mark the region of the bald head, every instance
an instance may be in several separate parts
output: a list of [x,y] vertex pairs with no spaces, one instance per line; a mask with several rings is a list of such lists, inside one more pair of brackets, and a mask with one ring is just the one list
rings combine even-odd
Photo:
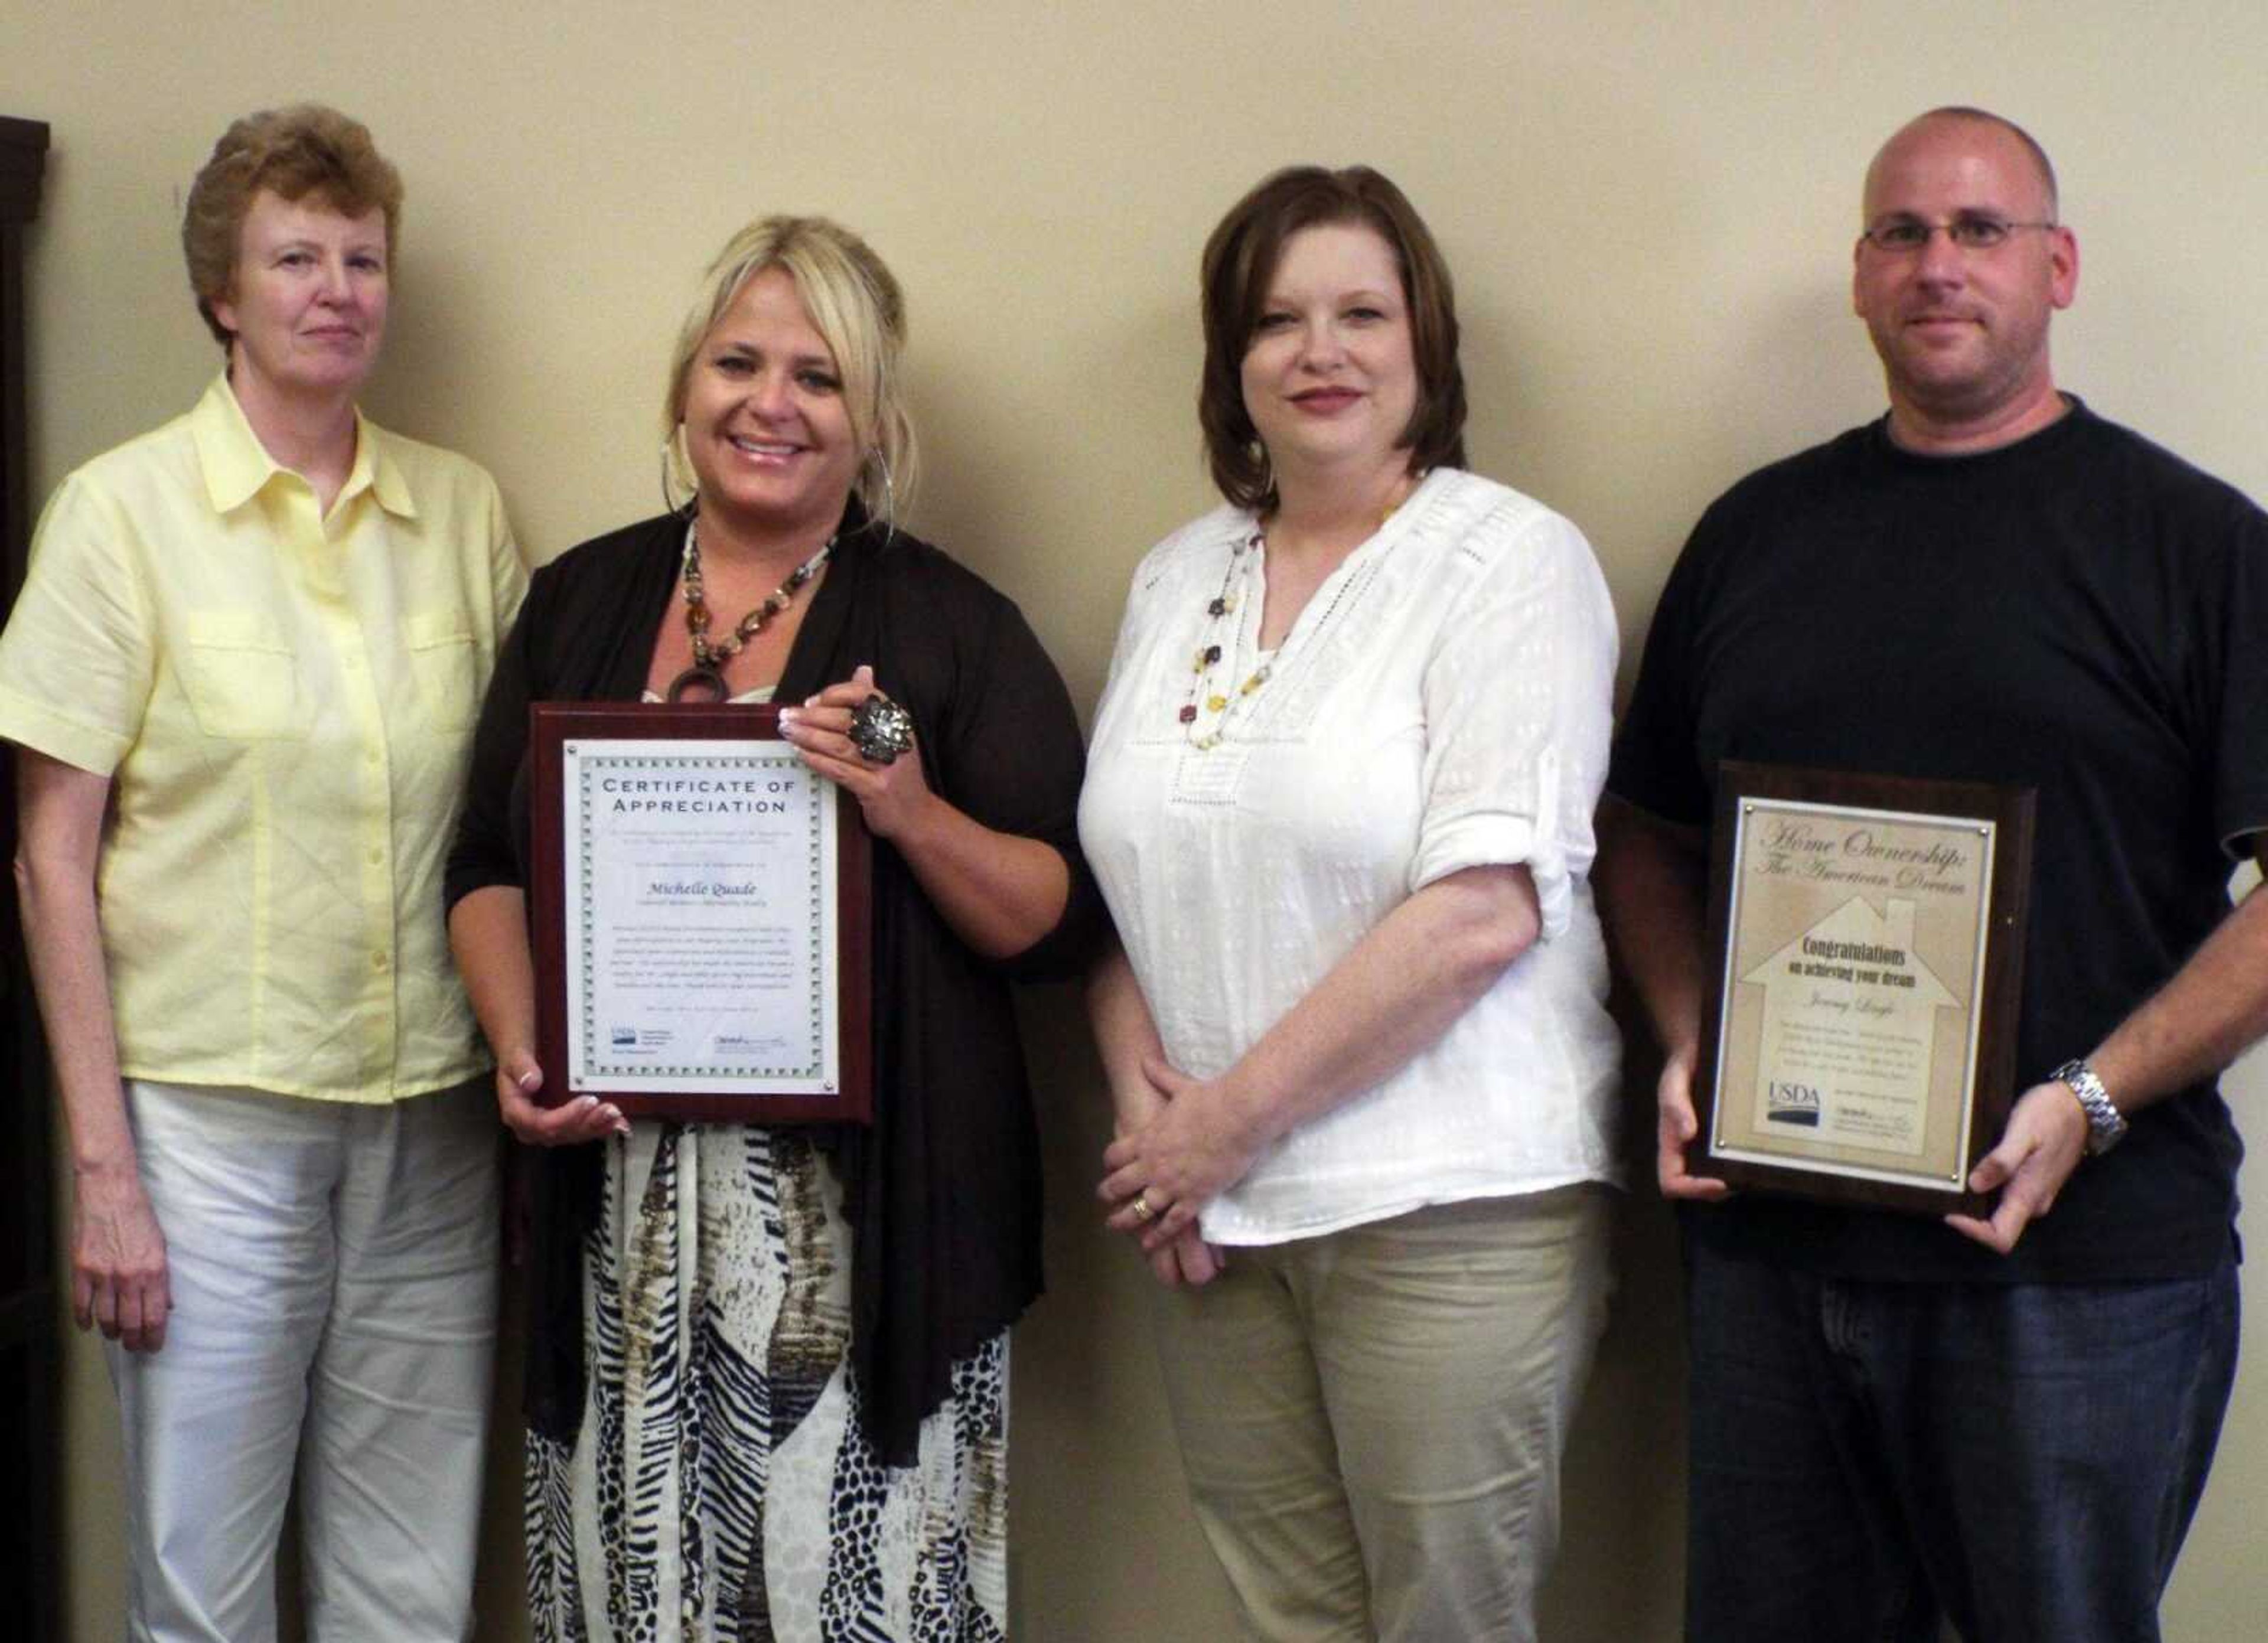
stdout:
[[1890,437],[1909,447],[1946,453],[1991,448],[2036,431],[2063,413],[2065,403],[2054,386],[2048,347],[2051,316],[2074,298],[2079,264],[2077,238],[2057,220],[2054,176],[2038,146],[2013,123],[1977,109],[1940,109],[1911,122],[1889,139],[1867,171],[1863,232],[1853,247],[1853,302],[1883,363],[1891,403]]
[[1884,144],[1871,163],[1866,177],[1862,210],[1866,221],[1872,221],[1876,212],[1879,181],[1902,151],[1917,142],[1951,129],[1971,127],[1987,140],[2011,143],[2036,180],[2039,189],[2037,218],[2051,221],[2058,220],[2058,192],[2054,168],[2044,149],[2028,131],[2010,120],[1977,107],[1950,106],[1932,110],[1906,123]]

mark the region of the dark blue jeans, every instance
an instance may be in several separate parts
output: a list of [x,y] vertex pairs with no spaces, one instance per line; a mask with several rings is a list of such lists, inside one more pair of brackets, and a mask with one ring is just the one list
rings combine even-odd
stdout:
[[2204,1486],[2235,1375],[2239,1303],[2234,1251],[2208,1278],[2146,1285],[2001,1286],[1881,1283],[1822,1278],[1722,1257],[1688,1241],[1692,1417],[1687,1615],[1691,1643],[1933,1643],[1946,1617],[1969,1643],[2155,1643],[2159,1602]]

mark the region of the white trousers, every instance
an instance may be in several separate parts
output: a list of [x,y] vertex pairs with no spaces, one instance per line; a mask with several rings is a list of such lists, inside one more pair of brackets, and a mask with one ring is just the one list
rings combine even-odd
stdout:
[[315,1643],[438,1643],[468,1635],[493,1348],[497,1275],[497,1123],[487,1077],[449,1091],[376,1107],[130,1079],[125,1086],[144,1180],[167,1244],[173,1309],[163,1349],[151,1355],[108,1349],[124,1426],[130,1558],[129,1635],[137,1640],[268,1643],[276,1636],[276,1548],[296,1468],[299,1485],[307,1637]]

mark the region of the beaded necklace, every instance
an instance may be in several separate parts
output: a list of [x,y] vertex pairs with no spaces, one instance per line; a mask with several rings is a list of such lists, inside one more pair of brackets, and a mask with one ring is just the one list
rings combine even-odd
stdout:
[[731,695],[723,675],[725,666],[792,600],[796,593],[816,575],[828,557],[836,540],[832,535],[762,601],[740,620],[732,632],[712,645],[707,636],[711,619],[705,599],[696,525],[688,521],[681,578],[686,602],[685,619],[695,661],[671,682],[665,697],[677,703],[687,689],[697,687],[711,693],[714,701],[725,702]]
[[[1257,529],[1233,544],[1220,591],[1208,604],[1206,641],[1195,653],[1189,692],[1177,716],[1189,743],[1202,752],[1218,745],[1226,726],[1231,706],[1259,691],[1270,675],[1273,662],[1264,661],[1236,687],[1233,696],[1212,688],[1212,669],[1223,658],[1223,647],[1218,638],[1219,622],[1233,614],[1238,618],[1231,648],[1241,653],[1250,604],[1243,585],[1264,543],[1264,534]],[[1199,731],[1201,700],[1205,712],[1216,716],[1210,731]]]
[[[1274,659],[1265,659],[1239,683],[1216,688],[1211,674],[1225,655],[1219,624],[1233,615],[1237,619],[1228,652],[1241,655],[1252,602],[1247,596],[1251,567],[1259,563],[1265,543],[1265,527],[1258,527],[1232,544],[1219,593],[1207,604],[1204,641],[1194,652],[1191,685],[1176,717],[1190,746],[1205,752],[1219,745],[1235,711],[1256,695],[1273,675]],[[1380,514],[1373,534],[1382,529],[1414,490],[1424,475],[1411,475],[1398,484]]]

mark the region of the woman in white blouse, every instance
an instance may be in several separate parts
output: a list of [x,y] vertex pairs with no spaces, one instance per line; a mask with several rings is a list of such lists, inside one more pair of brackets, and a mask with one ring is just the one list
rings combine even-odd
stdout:
[[1450,279],[1428,231],[1399,190],[1373,170],[1306,167],[1265,179],[1216,228],[1202,262],[1206,357],[1199,405],[1211,472],[1228,503],[1165,540],[1138,568],[1094,736],[1080,830],[1124,944],[1095,974],[1090,1002],[1118,1116],[1100,1193],[1160,1279],[1160,1352],[1196,1509],[1256,1635],[1283,1639],[1531,1638],[1534,1593],[1557,1540],[1559,1453],[1604,1318],[1616,1038],[1603,1009],[1607,968],[1587,877],[1608,746],[1616,631],[1604,586],[1581,534],[1545,506],[1463,470],[1464,397]]

